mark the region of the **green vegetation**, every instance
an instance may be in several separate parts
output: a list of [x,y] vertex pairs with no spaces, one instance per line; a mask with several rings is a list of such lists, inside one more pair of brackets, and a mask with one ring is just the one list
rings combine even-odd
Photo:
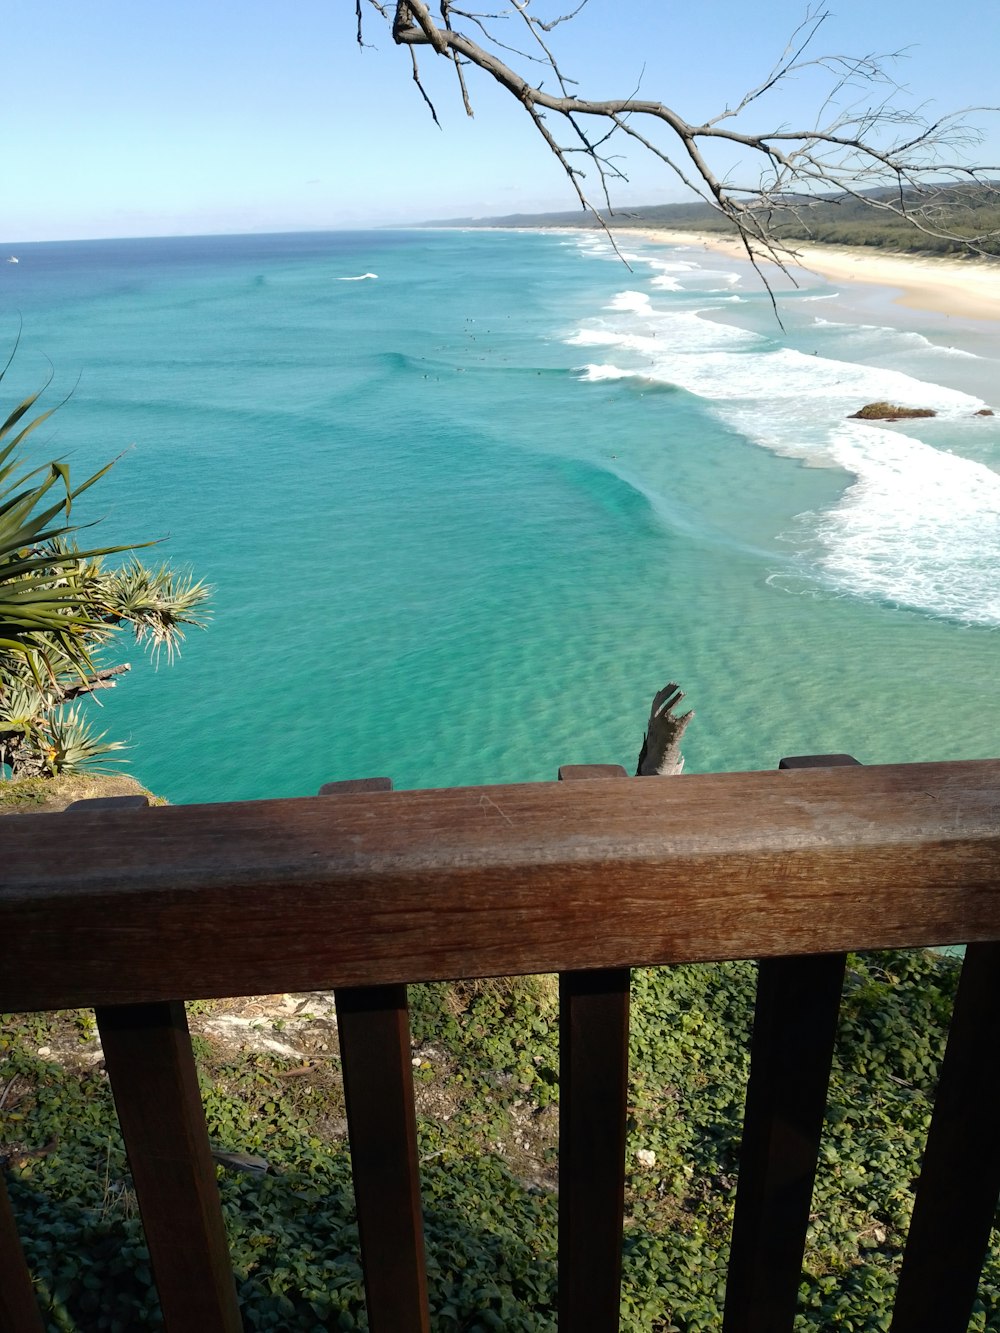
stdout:
[[83,774],[67,774],[19,779],[0,782],[0,815],[27,813],[52,813],[60,811],[76,801],[116,796],[145,796],[151,805],[165,805],[166,801],[152,794],[131,776],[120,772],[105,774],[88,772]]
[[[439,1333],[554,1330],[558,1041],[551,985],[411,987],[416,1091],[434,1327]],[[628,1333],[707,1333],[718,1329],[735,1182],[756,972],[750,963],[639,970],[634,975],[622,1328]],[[335,1034],[323,1014],[271,1017],[250,1005],[243,1020],[297,1053],[238,1050],[218,1037],[220,1012],[238,1001],[190,1006],[212,1146],[261,1155],[271,1166],[266,1176],[218,1169],[246,1328],[264,1330],[356,1329],[366,1327]],[[797,1330],[887,1330],[893,1286],[957,977],[956,961],[920,951],[851,957],[802,1284]],[[107,1081],[98,1064],[89,1015],[7,1017],[0,1029],[0,1097],[9,1189],[52,1330],[123,1330],[158,1326],[159,1315]],[[1000,1254],[988,1258],[973,1330],[1000,1330]]]
[[[1000,206],[995,185],[986,185],[944,188],[937,192],[932,212],[925,219],[934,231],[948,235],[930,235],[902,216],[872,206],[884,192],[872,191],[864,196],[827,196],[810,201],[792,200],[785,207],[771,205],[766,209],[768,234],[778,243],[806,242],[842,246],[864,246],[902,253],[947,256],[969,256],[968,239],[996,234],[975,248],[977,254],[1000,255]],[[645,228],[736,234],[732,221],[705,203],[650,206],[602,214],[614,232]],[[576,227],[595,228],[593,219],[578,211],[539,215],[514,215],[503,218],[479,219],[480,225]],[[918,209],[925,200],[911,193],[908,204]],[[477,225],[474,221],[464,218],[459,225]]]
[[[799,241],[833,245],[862,246],[901,252],[946,256],[964,256],[969,254],[968,240],[995,233],[975,248],[978,252],[993,256],[1000,255],[1000,211],[995,187],[985,186],[978,188],[955,188],[941,191],[926,222],[934,230],[948,235],[931,235],[917,229],[904,217],[875,209],[866,200],[846,196],[820,201],[814,206],[797,214],[793,208],[772,211],[773,233],[778,241]],[[918,206],[921,201],[912,195],[911,206]]]
[[108,567],[107,557],[129,549],[122,546],[80,549],[71,518],[73,503],[108,471],[107,466],[74,487],[67,464],[56,460],[31,469],[23,459],[26,438],[53,413],[54,407],[31,417],[40,396],[37,392],[20,401],[0,426],[0,776],[25,777],[75,773],[98,766],[123,745],[94,732],[78,701],[96,690],[111,687],[128,665],[107,665],[106,654],[123,629],[130,628],[136,640],[173,655],[187,625],[202,625],[208,589],[188,576],[180,576],[164,565],[152,571],[134,557],[121,567]]

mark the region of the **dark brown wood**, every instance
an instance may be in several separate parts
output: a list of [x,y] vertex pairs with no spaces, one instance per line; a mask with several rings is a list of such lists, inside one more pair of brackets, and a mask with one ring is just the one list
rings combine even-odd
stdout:
[[[613,1333],[619,1326],[628,1069],[630,974],[629,968],[564,973],[560,976],[559,1171],[559,1325],[576,1333]],[[602,777],[628,777],[623,767],[612,765],[572,765],[559,768],[559,781],[587,781]]]
[[345,988],[335,992],[352,1163],[370,1327],[373,1333],[428,1333],[429,1321],[406,986]]
[[0,1011],[246,994],[437,979],[966,942],[1000,937],[1000,760],[946,764],[688,776],[675,782],[618,779],[312,798],[102,813],[10,816],[0,822],[0,929],[4,943]]
[[[407,998],[406,986],[392,985],[335,991],[352,1167],[371,1333],[426,1331],[429,1319]],[[379,777],[324,784],[319,795],[343,797],[363,792],[391,791],[392,779]]]
[[[767,959],[760,962],[739,1173],[725,1307],[724,1333],[778,1333],[793,1326],[847,955],[841,952],[827,956]],[[850,754],[784,757],[778,767],[782,771],[859,766]]]
[[966,953],[905,1250],[891,1333],[964,1333],[969,1324],[1000,1195],[1000,1136],[997,1126],[997,1109],[1000,1104],[1000,1066],[996,1058],[996,1038],[1000,1028],[1000,943],[970,945]]
[[371,778],[340,780],[327,783],[321,786],[318,791],[318,795],[338,795],[355,794],[361,792],[387,792],[393,789],[393,780],[388,777],[369,777]]
[[590,780],[603,778],[624,777],[628,776],[625,769],[621,765],[607,764],[579,764],[560,766],[558,770],[558,781],[583,780]]
[[630,971],[624,968],[561,974],[560,984],[559,1229],[559,1327],[577,1333],[616,1333],[619,1319],[625,1163]]
[[43,1333],[44,1325],[35,1295],[33,1283],[18,1235],[2,1168],[0,1168],[0,1329],[7,1333]]
[[847,955],[836,955],[774,959],[760,961],[737,1195],[723,1325],[724,1333],[790,1333],[794,1321],[799,1283]]
[[[352,1143],[360,1178],[359,1212],[374,1290],[374,1331],[427,1328],[405,980],[557,970],[564,974],[565,1260],[564,1328],[612,1328],[612,1244],[605,1226],[617,1188],[624,1117],[616,1113],[627,1024],[627,964],[763,957],[726,1330],[790,1328],[787,1293],[797,1281],[816,1134],[843,949],[971,941],[901,1282],[896,1333],[950,1333],[971,1303],[1000,1178],[991,1120],[1000,1089],[983,1037],[1000,1024],[998,989],[1000,936],[1000,761],[867,769],[830,755],[785,759],[783,774],[728,774],[660,783],[605,780],[398,794],[356,787],[336,802],[308,800],[136,811],[111,808],[0,820],[0,923],[5,949],[0,1011],[99,1003],[98,1017],[161,1289],[174,1301],[167,1332],[240,1328],[182,1006],[165,999],[337,986]],[[598,1216],[599,1236],[584,1235],[568,1202],[573,1190]],[[588,1180],[581,1144],[600,1143]],[[0,1222],[0,1276],[7,1259]],[[109,1008],[110,999],[149,1002]]]
[[241,1333],[242,1328],[216,1181],[183,1002],[97,1008],[96,1017],[139,1205],[167,1333]]
[[778,764],[779,771],[810,768],[821,768],[860,765],[859,761],[849,754],[835,753],[835,754],[792,756],[782,758]]

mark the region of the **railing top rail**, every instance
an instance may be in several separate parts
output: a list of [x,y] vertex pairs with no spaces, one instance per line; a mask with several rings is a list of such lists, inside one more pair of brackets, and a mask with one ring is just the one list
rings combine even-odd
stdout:
[[212,805],[5,817],[0,822],[0,926],[4,941],[0,1010],[67,1007],[437,979],[1000,939],[1000,760],[933,764],[498,786]]

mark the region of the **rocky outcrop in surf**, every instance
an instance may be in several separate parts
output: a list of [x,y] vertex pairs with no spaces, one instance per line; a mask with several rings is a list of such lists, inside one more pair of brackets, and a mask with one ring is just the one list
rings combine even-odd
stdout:
[[937,415],[936,410],[927,408],[917,408],[894,405],[884,401],[877,401],[866,405],[856,412],[849,415],[848,419],[877,420],[895,420],[933,417]]

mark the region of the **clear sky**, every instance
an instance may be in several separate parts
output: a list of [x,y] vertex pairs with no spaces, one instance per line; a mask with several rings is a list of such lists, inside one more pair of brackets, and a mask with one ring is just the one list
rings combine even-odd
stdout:
[[[367,37],[375,48],[358,51],[353,0],[2,0],[5,101],[0,236],[19,240],[331,228],[574,207],[570,186],[521,109],[474,70],[470,82],[476,118],[466,119],[449,70],[426,54],[422,64],[444,128],[434,127],[410,78],[409,52],[396,49],[374,10],[367,17]],[[748,6],[745,0],[592,0],[579,18],[551,35],[565,67],[594,96],[640,95],[665,101],[690,120],[714,114],[766,75],[806,10],[798,0]],[[850,55],[909,48],[896,74],[936,114],[998,99],[996,68],[1000,50],[1000,7],[977,0],[832,0],[835,9],[814,50]],[[664,169],[636,158],[615,202],[626,204],[673,202],[686,196]],[[798,123],[816,114],[816,89],[804,77],[788,87],[786,97],[759,103],[757,126]],[[1000,116],[976,117],[989,133],[978,160],[1000,165]]]

